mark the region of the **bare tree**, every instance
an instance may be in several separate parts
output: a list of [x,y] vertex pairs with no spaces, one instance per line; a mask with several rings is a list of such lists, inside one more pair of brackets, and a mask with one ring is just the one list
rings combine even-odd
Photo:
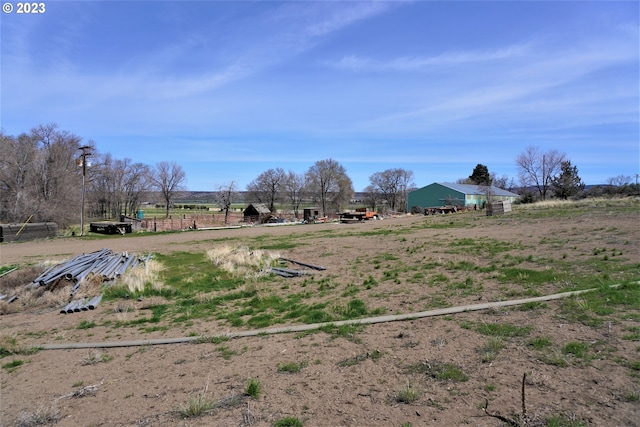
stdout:
[[346,204],[350,200],[354,193],[352,181],[348,176],[344,167],[336,161],[332,159],[318,161],[306,172],[306,178],[310,192],[321,205],[323,216],[326,216],[328,209],[339,209],[342,204]]
[[611,186],[620,187],[628,185],[634,182],[631,176],[619,175],[617,176],[608,178],[607,180],[607,184]]
[[[148,167],[138,163],[133,165],[130,159],[118,160],[108,154],[102,155],[96,152],[95,142],[82,143],[81,138],[61,129],[55,124],[35,126],[28,134],[24,133],[15,138],[0,132],[0,217],[1,221],[24,221],[32,215],[32,221],[53,221],[64,227],[76,220],[81,203],[83,169],[87,173],[86,191],[91,213],[96,216],[111,217],[136,210],[140,203],[141,194],[148,189]],[[80,145],[89,147],[79,153]],[[82,153],[90,156],[91,163]]]
[[409,187],[416,186],[413,182],[413,172],[399,167],[394,169],[388,169],[384,171],[375,173],[369,178],[373,192],[377,193],[382,199],[386,201],[389,208],[393,211],[406,211],[407,195]]
[[284,196],[294,212],[295,218],[299,218],[299,208],[306,192],[306,183],[304,174],[297,174],[290,170],[287,174],[283,184],[283,188]]
[[248,184],[247,189],[250,198],[268,206],[268,207],[271,212],[275,212],[275,203],[281,199],[282,192],[287,175],[282,168],[278,168],[274,169],[270,169],[262,173],[254,180]]
[[186,175],[183,169],[175,162],[170,162],[164,161],[156,164],[155,168],[152,172],[151,177],[151,183],[157,190],[161,192],[163,199],[166,204],[166,216],[168,218],[171,201],[177,193],[183,189],[183,184],[186,180]]
[[93,216],[104,218],[110,217],[112,210],[114,196],[115,182],[113,171],[114,167],[113,165],[114,161],[110,153],[104,154],[95,153],[93,166],[89,170],[89,180],[88,191],[90,202],[90,211]]
[[0,220],[10,222],[19,221],[27,213],[35,210],[33,195],[32,168],[31,160],[37,157],[37,144],[34,137],[23,133],[16,138],[0,132],[0,167]]
[[34,172],[33,178],[37,189],[35,196],[38,203],[38,213],[42,221],[55,221],[64,226],[70,223],[77,215],[77,211],[68,207],[77,206],[80,194],[80,174],[77,168],[76,161],[78,157],[78,150],[81,144],[81,138],[67,131],[60,130],[56,124],[39,125],[32,129],[31,133],[36,140],[39,147],[38,154],[33,162]]
[[516,162],[519,169],[519,175],[522,186],[526,187],[531,186],[536,188],[541,199],[545,201],[549,194],[553,178],[560,172],[562,162],[566,160],[566,155],[556,150],[550,150],[545,153],[538,147],[530,146],[516,158]]
[[149,167],[140,163],[132,163],[131,159],[113,159],[109,153],[102,155],[97,155],[95,163],[90,172],[90,193],[92,210],[95,216],[118,218],[121,214],[128,215],[134,215],[141,203],[142,195],[148,191],[151,185]]
[[134,163],[129,165],[128,164],[124,178],[123,186],[124,198],[124,214],[135,214],[139,209],[143,196],[147,193],[151,186],[150,177],[150,171],[148,166],[141,163]]
[[31,217],[33,221],[53,221],[64,227],[77,217],[77,210],[69,208],[79,206],[80,186],[80,177],[75,166],[81,139],[69,132],[60,130],[54,123],[33,128],[29,134],[22,134],[16,138],[2,134],[2,159],[0,163],[0,177],[2,192],[0,198],[1,214],[2,220],[24,221]]
[[386,204],[386,200],[383,200],[380,192],[372,185],[368,185],[364,190],[364,202],[366,206],[370,208],[374,211],[382,211],[380,208],[381,202]]
[[234,181],[230,181],[232,182],[219,185],[217,191],[215,195],[215,201],[225,213],[224,223],[228,224],[229,211],[233,202],[237,199],[238,195],[237,193],[238,189],[237,183]]
[[504,189],[508,189],[509,183],[509,177],[506,175],[501,176],[503,177],[498,177],[493,171],[490,175],[490,181],[494,187]]

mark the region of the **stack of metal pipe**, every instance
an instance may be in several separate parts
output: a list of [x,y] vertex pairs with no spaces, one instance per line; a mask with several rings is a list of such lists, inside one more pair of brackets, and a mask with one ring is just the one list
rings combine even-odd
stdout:
[[47,286],[62,278],[75,283],[72,294],[77,291],[79,282],[90,274],[102,276],[103,281],[112,280],[122,275],[128,268],[136,266],[140,261],[136,255],[125,252],[114,254],[110,249],[102,249],[92,253],[79,255],[64,263],[59,264],[48,269],[33,281],[34,286]]
[[102,298],[102,295],[100,295],[90,299],[76,300],[72,301],[63,308],[59,313],[65,314],[77,312],[90,310],[94,310],[100,302]]

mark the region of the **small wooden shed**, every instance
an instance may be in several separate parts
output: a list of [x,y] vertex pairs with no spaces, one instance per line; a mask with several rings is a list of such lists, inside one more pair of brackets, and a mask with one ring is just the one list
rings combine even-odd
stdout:
[[269,209],[265,204],[261,203],[257,203],[255,204],[250,204],[243,212],[244,222],[263,223],[269,219],[271,215],[271,211]]
[[306,222],[313,222],[319,218],[319,208],[317,207],[308,207],[303,209],[303,220]]

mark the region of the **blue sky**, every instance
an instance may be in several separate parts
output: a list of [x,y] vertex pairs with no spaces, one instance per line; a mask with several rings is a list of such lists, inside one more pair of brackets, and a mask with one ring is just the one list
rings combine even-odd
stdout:
[[185,169],[188,189],[210,191],[233,180],[243,189],[264,170],[279,167],[303,174],[315,161],[332,158],[344,165],[358,192],[369,184],[369,175],[390,168],[412,169],[417,186],[468,177],[479,162],[498,175],[517,178],[516,158],[528,145],[565,152],[586,184],[597,184],[619,175],[635,176],[640,170],[639,115],[639,3],[635,1],[413,1],[291,1],[46,1],[44,14],[1,14],[1,125],[4,132],[15,136],[40,124],[52,123],[96,144],[99,151],[151,165],[163,160],[175,161]]

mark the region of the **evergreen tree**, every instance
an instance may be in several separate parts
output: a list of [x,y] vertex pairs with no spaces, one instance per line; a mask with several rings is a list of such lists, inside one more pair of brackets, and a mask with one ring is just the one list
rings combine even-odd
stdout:
[[558,175],[552,179],[552,187],[557,197],[565,200],[577,194],[584,189],[585,185],[581,180],[578,174],[578,170],[576,166],[572,166],[570,161],[561,161],[559,176]]
[[481,164],[477,164],[469,178],[470,181],[477,185],[491,186],[492,180],[487,166]]

